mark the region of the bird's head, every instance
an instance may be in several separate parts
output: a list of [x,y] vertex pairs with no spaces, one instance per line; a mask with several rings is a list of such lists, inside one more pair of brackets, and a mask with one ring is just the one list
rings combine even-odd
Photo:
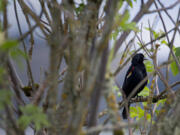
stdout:
[[132,64],[136,64],[134,65],[138,64],[142,64],[144,60],[146,60],[143,54],[141,53],[139,53],[135,55],[132,59]]

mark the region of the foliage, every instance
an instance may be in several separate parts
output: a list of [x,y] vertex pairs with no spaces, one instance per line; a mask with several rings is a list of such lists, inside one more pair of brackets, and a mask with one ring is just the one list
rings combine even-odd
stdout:
[[158,116],[160,112],[160,110],[164,105],[166,101],[166,99],[164,99],[157,102],[157,108],[159,108],[155,110],[156,117],[157,116]]
[[18,41],[14,40],[8,40],[4,41],[0,46],[0,49],[3,51],[8,52],[12,58],[17,59],[20,57],[27,58],[27,57],[24,51],[23,51],[17,46],[19,45]]
[[138,95],[141,96],[149,96],[150,89],[146,86]]
[[4,8],[4,1],[2,0],[0,0],[0,10],[1,12]]
[[[171,64],[171,70],[174,76],[176,76],[179,72],[179,70],[175,61],[174,60]],[[175,49],[174,47],[174,51],[177,58],[180,64],[180,47],[176,47]]]
[[133,1],[137,2],[135,1],[137,0],[124,0],[122,1],[126,1],[131,8],[133,8]]
[[11,105],[11,100],[12,94],[9,90],[5,90],[1,89],[0,92],[0,110],[4,109],[4,105]]
[[[14,10],[17,18],[19,15],[17,8],[23,12],[27,26],[27,31],[21,30],[22,20],[16,18],[17,23],[12,24],[20,24],[19,31],[22,31],[18,40],[10,40],[7,32],[10,27],[6,0],[0,0],[0,10],[2,19],[0,21],[3,30],[0,33],[0,110],[3,114],[0,118],[8,134],[22,135],[28,126],[32,127],[33,131],[38,131],[43,134],[64,135],[71,135],[88,134],[94,130],[100,133],[109,124],[111,124],[109,130],[113,130],[116,135],[124,134],[123,128],[117,128],[118,126],[131,128],[128,123],[123,123],[119,111],[118,101],[122,96],[119,86],[117,87],[115,83],[115,79],[118,74],[127,64],[135,53],[144,51],[151,60],[145,62],[146,69],[150,77],[155,77],[160,78],[166,87],[170,87],[169,80],[160,72],[161,65],[153,65],[154,61],[153,56],[157,56],[158,51],[158,47],[154,46],[157,42],[161,46],[165,45],[171,49],[166,39],[172,40],[172,51],[180,62],[180,47],[175,47],[173,40],[169,33],[164,32],[165,28],[161,30],[155,30],[146,26],[145,28],[152,37],[153,41],[148,41],[138,37],[144,33],[138,29],[139,25],[138,23],[143,16],[149,13],[157,13],[160,17],[160,13],[168,10],[172,8],[160,7],[155,10],[150,8],[158,2],[161,7],[160,1],[149,0],[140,2],[138,15],[132,16],[131,9],[137,8],[133,5],[138,0],[114,0],[92,1],[82,0],[46,1],[40,0],[39,3],[41,10],[40,14],[35,11],[32,3],[24,0],[14,0]],[[148,134],[150,129],[156,129],[152,126],[158,127],[154,121],[155,119],[158,125],[160,110],[164,107],[169,115],[172,114],[164,106],[166,101],[171,104],[168,99],[158,100],[155,104],[151,102],[152,97],[157,95],[153,82],[150,87],[146,87],[139,95],[148,101],[139,103],[132,103],[130,110],[130,116],[136,121],[142,121],[144,127],[137,125],[137,129],[144,131]],[[49,49],[48,56],[48,68],[44,67],[47,71],[41,71],[40,75],[45,75],[40,79],[34,78],[34,68],[31,62],[34,48],[34,41],[38,38],[34,36],[38,33],[48,45]],[[107,116],[107,120],[98,122],[98,114],[99,110],[98,105],[102,97],[105,99],[106,106],[105,113],[100,114]],[[16,67],[10,62],[15,59],[14,64],[23,60],[19,58],[24,58],[25,79],[16,72]],[[173,56],[171,58],[172,62],[170,66],[174,76],[178,74],[179,70]],[[116,58],[120,49],[121,56],[114,73],[111,73],[112,64]],[[170,31],[176,35],[176,29],[180,23],[173,21],[175,28]],[[164,98],[166,98],[167,91],[160,91]],[[8,112],[13,113],[11,118]],[[23,42],[23,49],[20,48]],[[133,128],[136,124],[132,123]],[[87,123],[88,127],[84,128]],[[150,25],[152,19],[150,17]],[[132,35],[128,37],[131,32]],[[159,18],[163,21],[162,17]],[[174,19],[173,16],[170,20]]]
[[8,40],[6,41],[2,44],[0,45],[2,46],[0,46],[2,50],[7,51],[12,51],[16,46],[17,48],[18,42],[17,41],[13,41],[9,40],[8,42]]
[[20,107],[21,110],[23,114],[18,120],[18,124],[21,129],[25,129],[32,123],[34,123],[36,130],[40,130],[41,128],[49,126],[49,123],[46,116],[43,112],[42,108],[40,108],[34,105],[30,104],[28,104],[28,105]]
[[82,3],[81,4],[80,3],[76,9],[75,7],[75,11],[78,16],[81,12],[82,12],[85,7],[85,5],[86,4]]
[[138,31],[138,27],[137,29],[136,24],[135,22],[129,22],[130,16],[130,14],[128,10],[124,13],[126,14],[120,15],[122,14],[117,14],[117,16],[115,18],[115,26],[113,27],[117,28],[112,32],[112,36],[111,34],[113,40],[116,40],[116,38],[120,32],[125,31],[131,30],[136,31]]
[[152,61],[145,61],[145,64],[147,72],[151,72],[150,73],[154,71],[154,68],[152,63],[150,62]]
[[[130,113],[131,111],[130,116],[132,118],[134,118],[138,121],[144,119],[145,114],[145,110],[139,106],[135,106],[137,107],[130,107]],[[148,121],[152,120],[151,119],[151,115],[148,113],[146,118],[147,118]]]
[[122,95],[119,89],[115,84],[113,87],[112,87],[114,92],[116,92],[118,97],[122,96]]

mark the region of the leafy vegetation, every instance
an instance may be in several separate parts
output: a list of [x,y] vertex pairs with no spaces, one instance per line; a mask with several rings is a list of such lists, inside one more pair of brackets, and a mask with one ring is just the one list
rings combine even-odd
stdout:
[[40,130],[41,128],[48,127],[49,125],[49,123],[46,116],[43,112],[42,108],[40,108],[31,104],[28,104],[28,105],[20,107],[21,112],[22,110],[23,115],[18,119],[18,123],[19,127],[23,129],[23,130],[27,128],[31,123],[34,123],[35,127],[36,130]]

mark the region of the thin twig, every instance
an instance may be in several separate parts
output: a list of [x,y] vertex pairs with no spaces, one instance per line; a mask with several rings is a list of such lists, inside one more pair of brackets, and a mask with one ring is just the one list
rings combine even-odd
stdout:
[[151,11],[147,11],[146,14],[150,14],[162,11],[166,11],[173,8],[179,4],[180,2],[179,0],[177,1],[171,5],[167,7],[163,7],[160,9],[153,10]]
[[92,127],[86,130],[85,129],[85,134],[88,134],[100,131],[109,131],[118,130],[122,128],[126,128],[130,127],[128,126],[133,127],[138,125],[138,123],[131,123],[130,125],[126,123],[122,122],[120,122],[115,125],[99,125],[95,127]]
[[[28,70],[27,69],[28,72],[30,84],[32,85],[33,91],[35,87],[34,85],[34,81],[32,73],[32,69],[31,68],[29,59],[26,57],[27,68]],[[17,23],[19,32],[20,34],[20,36],[22,36],[22,32],[20,24],[18,15],[17,11],[16,0],[14,0],[14,9]],[[22,40],[23,48],[26,55],[28,56],[27,50],[24,40]]]

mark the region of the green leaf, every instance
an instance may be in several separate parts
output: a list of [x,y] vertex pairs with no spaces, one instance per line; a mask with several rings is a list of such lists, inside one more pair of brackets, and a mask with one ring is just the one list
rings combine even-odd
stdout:
[[150,123],[151,119],[151,116],[148,112],[147,117],[147,119]]
[[4,76],[6,71],[5,70],[3,67],[0,67],[0,83],[3,83],[4,80],[3,77]]
[[[173,61],[170,66],[171,68],[171,70],[174,76],[176,76],[179,72],[178,66],[177,66],[175,61]],[[180,63],[180,47],[177,47],[172,50],[174,51],[177,58]]]
[[147,102],[142,102],[143,106],[147,106]]
[[3,11],[4,7],[4,3],[3,0],[0,0],[0,11]]
[[144,27],[145,30],[150,31],[150,28],[146,27]]
[[122,7],[123,3],[123,1],[119,1],[117,8],[120,9]]
[[137,108],[138,108],[139,115],[139,119],[143,117],[144,117],[144,109],[142,109],[142,108],[138,106]]
[[132,23],[128,23],[127,26],[129,30],[133,30],[137,32],[138,30],[137,26],[136,28],[136,23],[134,22],[130,22]]
[[139,42],[136,43],[141,47],[143,46],[143,44]]
[[26,129],[31,122],[31,117],[28,117],[23,115],[23,116],[20,117],[18,121],[18,124],[21,129]]
[[120,97],[122,96],[122,93],[121,92],[117,92],[117,96]]
[[133,8],[133,4],[131,0],[128,0],[127,2],[130,7]]
[[162,40],[161,43],[162,44],[168,45],[167,41],[166,40]]
[[160,33],[156,32],[157,31],[152,30],[155,40],[156,39],[160,36]]
[[157,103],[157,108],[159,108],[155,110],[155,114],[158,115],[162,106],[164,106],[164,105],[166,101],[166,99],[161,99],[163,100],[159,100]]
[[[117,40],[116,39],[120,31],[118,28],[117,30],[112,32],[111,37],[113,40]],[[111,48],[113,49],[115,48]],[[113,50],[113,51],[114,51],[115,50]]]
[[18,59],[22,56],[25,60],[26,59],[29,57],[25,54],[25,52],[18,48],[16,48],[10,51],[10,56],[14,59]]
[[175,61],[173,61],[170,66],[171,68],[171,70],[174,76],[176,76],[179,72],[178,68]]
[[137,29],[136,24],[135,22],[129,22],[130,14],[128,10],[126,10],[126,11],[123,15],[121,14],[117,14],[115,17],[115,22],[111,36],[112,39],[116,40],[116,39],[118,35],[121,31],[125,31],[129,30],[138,31],[138,27]]
[[0,67],[0,76],[4,74],[5,71],[4,68]]
[[0,44],[0,48],[4,50],[5,51],[7,51],[14,48],[15,47],[17,47],[18,43],[16,40],[9,40],[5,41],[1,46]]
[[[130,107],[130,117],[132,118],[136,118],[136,120],[139,120],[144,118],[145,114],[145,110],[142,108],[140,107],[142,106],[137,106],[135,107]],[[151,120],[151,116],[148,112],[146,116],[146,117],[149,122]]]
[[156,116],[157,115],[160,113],[160,109],[156,109],[155,112]]
[[149,96],[150,89],[146,86],[138,95],[141,96]]
[[145,64],[147,72],[153,72],[154,71],[154,67],[152,63],[150,62],[152,61],[145,61]]
[[143,116],[144,118],[144,109],[143,109],[139,106],[135,106],[137,107],[130,107],[130,117],[133,118],[137,118],[137,120],[140,120]]
[[128,22],[130,17],[130,15],[129,11],[126,11],[124,15],[125,16],[121,16],[123,17],[120,23],[120,26],[119,31],[123,31],[130,30],[138,31],[137,26],[136,28],[136,23],[134,22]]
[[1,88],[0,93],[0,109],[1,111],[4,107],[4,104],[10,105],[11,103],[11,98],[12,94],[10,90],[2,90]]
[[136,23],[135,22],[131,22],[129,23],[128,21],[130,17],[130,15],[129,11],[126,11],[125,14],[122,19],[120,23],[121,29],[120,28],[121,31],[128,30],[132,30],[130,29],[134,30],[137,30],[136,25]]
[[180,47],[176,47],[175,50],[175,54],[179,61],[180,61]]
[[163,100],[159,100],[157,104],[158,106],[162,105],[160,106],[164,105],[165,101],[166,103],[166,99],[161,99]]
[[117,85],[114,85],[113,87],[113,91],[119,91],[119,87],[118,89]]
[[82,4],[79,4],[77,8],[75,8],[75,12],[78,14],[80,14],[83,10],[85,6],[84,3],[80,3]]
[[132,107],[131,105],[130,110],[130,117],[133,118],[138,117],[137,107],[136,109],[136,107]]
[[23,129],[27,128],[27,127],[30,123],[34,123],[36,130],[40,130],[42,127],[46,127],[49,126],[49,123],[46,116],[43,112],[41,108],[38,107],[31,104],[27,105],[23,107],[20,107],[20,109],[23,113],[23,115],[19,118],[18,122],[19,126]]

